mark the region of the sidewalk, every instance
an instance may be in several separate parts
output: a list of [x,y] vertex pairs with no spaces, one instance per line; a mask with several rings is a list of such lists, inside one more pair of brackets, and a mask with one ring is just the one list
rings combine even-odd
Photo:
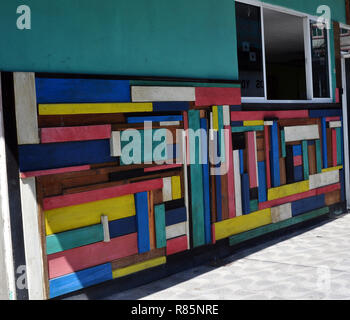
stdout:
[[222,261],[219,267],[214,267],[209,264],[180,273],[144,286],[113,295],[108,298],[112,300],[135,299],[156,300],[179,299],[193,300],[208,299],[227,299],[231,300],[242,299],[350,299],[350,215],[346,215],[327,223],[323,223],[315,227],[295,232],[290,235],[273,240],[240,252]]

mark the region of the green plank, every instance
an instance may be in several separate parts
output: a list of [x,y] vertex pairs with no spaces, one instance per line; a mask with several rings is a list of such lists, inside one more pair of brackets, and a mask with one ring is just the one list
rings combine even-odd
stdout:
[[103,228],[102,224],[99,224],[86,227],[55,234],[50,235],[46,237],[47,255],[75,248],[102,241],[104,240]]
[[342,136],[341,132],[342,128],[336,128],[336,132],[337,150],[337,165],[341,165],[342,163]]
[[[200,139],[190,139],[190,157],[191,161],[190,170],[191,192],[192,223],[193,237],[193,246],[197,247],[205,244],[205,233],[204,218],[203,187],[202,166],[199,161],[201,152],[200,147],[201,143]],[[189,128],[194,130],[195,132],[200,129],[200,117],[199,110],[190,110],[188,114],[189,124]]]
[[284,221],[273,224],[268,225],[246,232],[236,235],[230,237],[229,242],[231,246],[249,240],[275,231],[281,229],[306,221],[316,218],[329,213],[329,207],[325,207],[289,219]]
[[320,140],[316,140],[315,144],[316,146],[316,159],[317,169],[317,173],[321,173],[322,171],[322,163],[321,148],[321,144]]
[[250,211],[251,213],[255,212],[259,210],[259,204],[258,200],[251,200],[250,203]]
[[304,180],[309,180],[309,167],[308,150],[308,143],[305,139],[303,142],[302,140],[302,146],[303,164],[304,176]]
[[251,132],[249,131],[264,131],[264,126],[247,126],[245,127],[232,127],[232,133]]
[[154,80],[156,81],[144,80],[130,80],[130,85],[133,86],[168,86],[195,87],[214,87],[235,88],[240,88],[240,84],[228,83],[209,83],[189,82],[181,82],[173,81],[175,82],[167,81],[160,81]]
[[165,210],[165,206],[166,205],[162,204],[160,205],[156,205],[155,208],[155,224],[156,240],[156,244],[157,248],[162,248],[166,247],[166,229]]
[[281,141],[282,157],[285,158],[286,158],[286,147],[285,138],[285,134],[284,130],[281,130]]

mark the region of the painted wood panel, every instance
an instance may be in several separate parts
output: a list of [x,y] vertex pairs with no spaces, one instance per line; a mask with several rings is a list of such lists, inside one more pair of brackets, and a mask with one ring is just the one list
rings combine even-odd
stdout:
[[312,125],[308,126],[302,126],[286,127],[284,128],[285,134],[285,141],[287,142],[291,142],[305,140],[315,140],[320,138],[318,125]]
[[131,86],[131,96],[133,102],[151,102],[156,101],[160,102],[169,101],[195,101],[196,99],[195,92],[195,88],[191,87],[169,87],[147,86]]

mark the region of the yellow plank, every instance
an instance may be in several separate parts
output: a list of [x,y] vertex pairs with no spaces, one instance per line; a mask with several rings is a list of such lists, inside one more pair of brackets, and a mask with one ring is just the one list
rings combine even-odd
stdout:
[[264,126],[264,122],[263,120],[260,120],[256,121],[244,121],[244,126]]
[[231,219],[222,221],[222,222],[215,223],[215,239],[218,240],[224,239],[236,234],[251,230],[262,226],[267,225],[272,223],[271,213],[271,209],[270,208],[259,211],[246,215],[241,216]]
[[146,261],[130,266],[123,268],[113,270],[113,279],[118,278],[124,277],[124,276],[138,272],[144,270],[152,268],[166,263],[166,257],[160,257],[158,258],[157,258]]
[[269,201],[286,197],[296,194],[301,193],[308,191],[309,191],[309,180],[305,180],[307,181],[304,181],[292,184],[286,185],[280,187],[274,188],[268,190],[268,199]]
[[343,169],[343,168],[342,164],[341,166],[334,167],[323,169],[322,170],[323,173],[328,172],[335,171]]
[[182,196],[181,191],[181,181],[180,176],[174,176],[171,178],[172,184],[172,200],[181,199]]
[[213,106],[213,129],[217,131],[219,130],[219,126],[218,113],[218,106]]
[[125,196],[98,201],[77,205],[49,210],[45,211],[46,234],[48,235],[91,225],[98,224],[101,222],[101,215],[107,215],[109,221],[115,220],[132,216],[136,214],[135,208],[134,195],[127,195]]
[[82,103],[80,104],[39,104],[39,115],[62,115],[85,114],[115,113],[150,112],[154,111],[153,110],[153,103]]

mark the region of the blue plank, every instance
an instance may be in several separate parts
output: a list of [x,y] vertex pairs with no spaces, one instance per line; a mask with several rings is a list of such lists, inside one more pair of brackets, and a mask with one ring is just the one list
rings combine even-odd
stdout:
[[130,88],[128,80],[114,80],[92,79],[60,79],[36,78],[36,82],[37,102],[42,104],[45,103],[92,103],[115,102],[130,102]]
[[294,168],[294,182],[299,182],[304,180],[303,171],[303,166],[297,166],[295,167]]
[[109,227],[110,237],[113,238],[137,232],[136,216],[132,216],[132,217],[123,218],[123,219],[114,220],[109,222]]
[[244,126],[244,122],[242,121],[231,121],[231,126],[234,127],[243,127]]
[[323,194],[312,197],[296,201],[292,203],[292,213],[293,217],[308,212],[312,211],[316,209],[321,208],[325,206],[325,195]]
[[[216,175],[215,177],[216,195],[216,202],[217,218],[217,222],[223,221],[222,220],[222,203],[221,184],[221,177],[220,175]],[[220,164],[215,167],[217,168],[221,167],[220,166]],[[218,170],[220,169],[215,169]]]
[[326,122],[326,118],[322,118],[322,154],[323,164],[323,168],[328,168],[328,163],[327,146],[327,139]]
[[103,163],[116,161],[116,159],[110,156],[110,139],[105,139],[103,140],[84,141],[74,142],[57,143],[47,144],[23,145],[19,146],[19,164],[21,172],[59,168],[82,165],[91,164]]
[[310,141],[306,141],[308,142],[308,146],[312,146],[315,145],[315,140],[308,140]]
[[281,185],[280,182],[280,171],[279,156],[278,125],[276,121],[274,121],[272,126],[271,129],[271,153],[270,162],[272,182],[272,187],[278,187]]
[[212,242],[211,235],[211,218],[210,195],[210,185],[209,178],[208,149],[208,145],[207,134],[204,134],[208,131],[207,122],[205,118],[200,120],[201,127],[205,132],[202,132],[201,147],[202,166],[203,180],[203,186],[204,216],[205,238],[205,243],[208,244]]
[[189,110],[190,104],[189,102],[153,102],[153,111],[155,112],[159,112],[178,111],[185,111]]
[[239,154],[240,166],[240,174],[243,175],[244,173],[244,159],[243,150],[239,150]]
[[179,223],[187,221],[187,216],[186,207],[180,207],[182,208],[170,209],[172,210],[167,210],[165,214],[166,224],[166,226],[174,225]]
[[135,194],[136,219],[137,224],[138,246],[139,253],[144,253],[150,251],[150,239],[149,228],[148,205],[148,192],[143,192]]
[[342,115],[342,111],[339,109],[335,110],[310,110],[309,112],[309,116],[310,118],[314,118],[331,117],[340,116]]
[[155,122],[174,121],[183,121],[183,117],[180,115],[170,115],[168,116],[153,116],[135,117],[128,117],[127,119],[127,123],[131,124],[138,123],[142,123],[148,121]]
[[293,148],[293,156],[301,156],[302,154],[302,146],[300,145],[294,145]]
[[345,200],[345,180],[344,169],[342,169],[339,171],[340,175],[341,191],[341,201],[344,202]]
[[250,198],[249,179],[249,175],[246,173],[241,176],[241,183],[242,201],[242,210],[244,215],[246,215],[250,213]]
[[258,162],[258,175],[259,181],[258,192],[258,196],[259,202],[266,202],[267,200],[267,196],[266,177],[266,170],[265,163],[264,161],[262,162]]
[[341,131],[341,164],[344,165],[344,134],[343,127],[344,129],[343,124],[343,117],[341,117],[341,126],[342,124]]
[[104,282],[112,279],[112,268],[110,263],[105,264],[90,268],[84,270],[69,274],[53,279],[49,281],[50,293],[50,298],[54,298],[74,291]]
[[230,105],[230,111],[241,111],[242,110],[242,106],[240,105],[235,106],[237,105]]

